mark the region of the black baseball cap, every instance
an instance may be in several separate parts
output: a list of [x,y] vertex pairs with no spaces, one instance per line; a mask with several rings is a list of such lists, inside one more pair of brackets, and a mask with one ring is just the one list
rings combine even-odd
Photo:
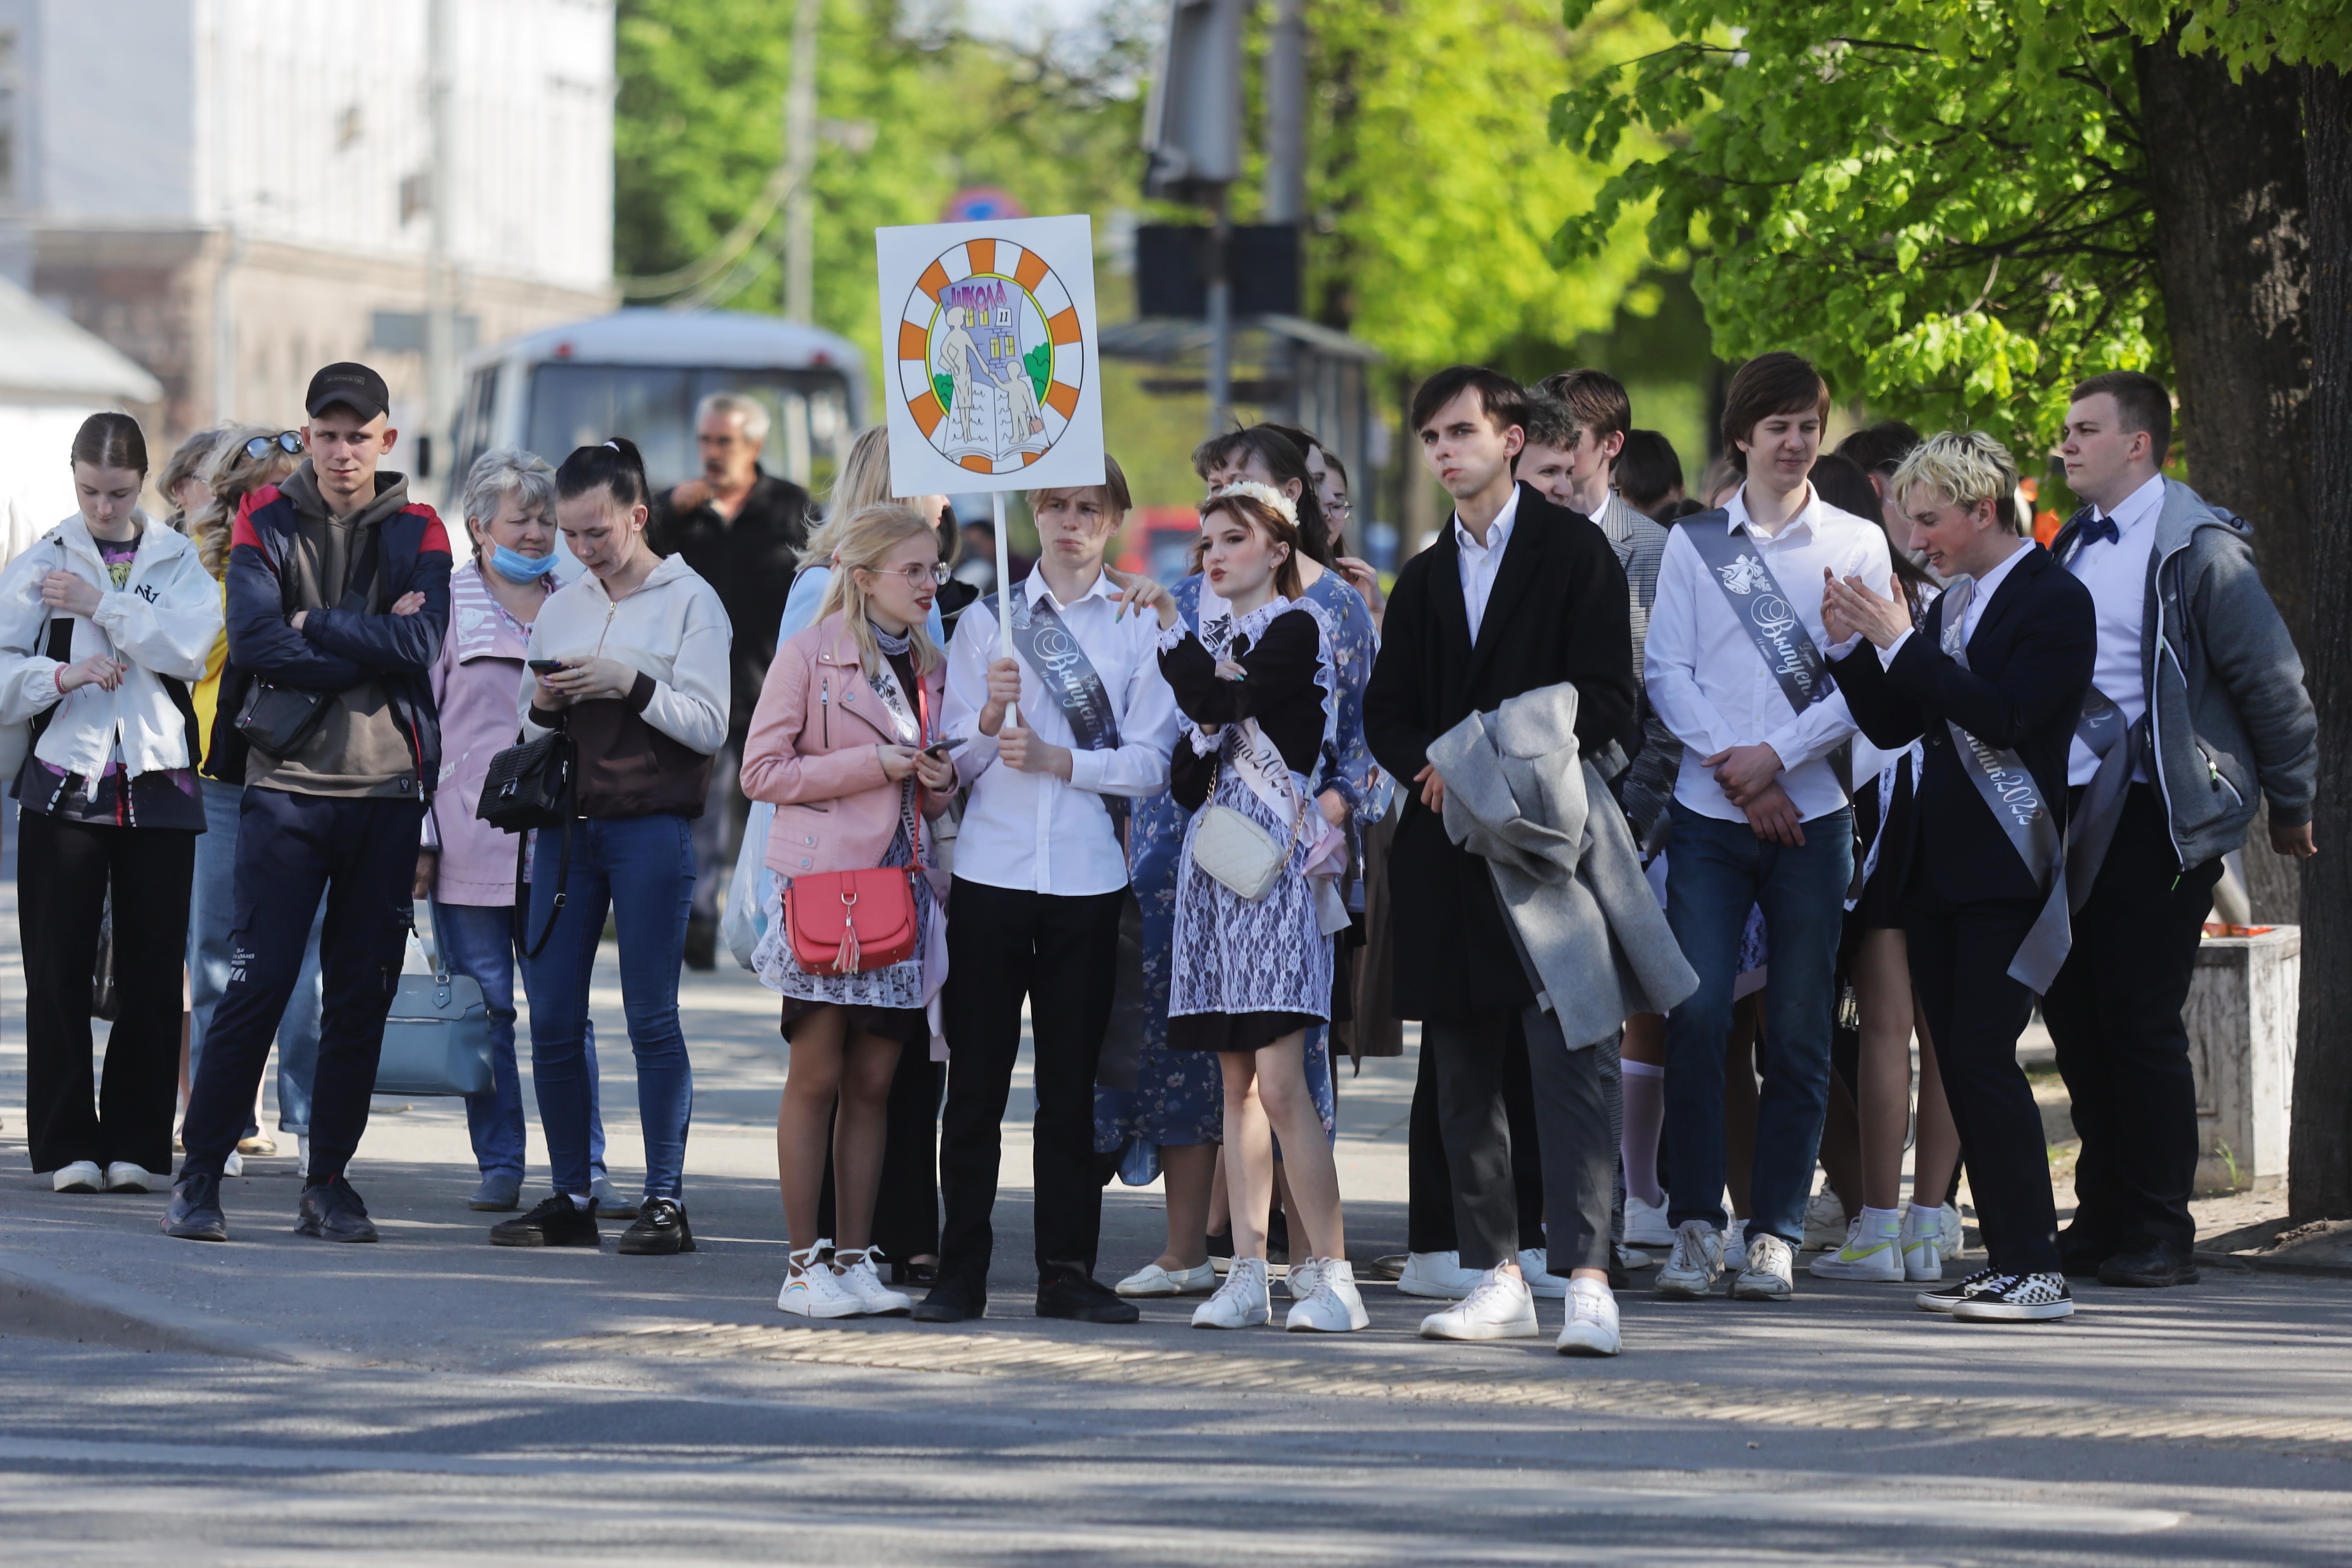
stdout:
[[340,404],[351,408],[365,420],[388,412],[389,392],[382,376],[368,366],[352,362],[341,362],[323,367],[311,377],[304,404],[307,413],[315,417],[331,405]]

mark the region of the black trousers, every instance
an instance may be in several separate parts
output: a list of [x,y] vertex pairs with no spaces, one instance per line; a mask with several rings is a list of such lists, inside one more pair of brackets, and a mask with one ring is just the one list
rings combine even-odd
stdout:
[[2219,858],[2181,872],[2160,801],[2151,785],[2135,784],[2129,790],[2120,823],[2089,898],[2074,919],[2074,948],[2042,1004],[2082,1144],[2075,1174],[2077,1207],[2068,1243],[2102,1256],[2155,1239],[2191,1249],[2196,1229],[2189,1210],[2198,1153],[2196,1086],[2182,1016],[2201,932],[2222,868]]
[[[1439,1114],[1438,1062],[1443,1052],[1432,1047],[1429,1025],[1424,1025],[1408,1127],[1408,1249],[1417,1254],[1459,1250],[1454,1184]],[[1511,1183],[1516,1201],[1517,1247],[1544,1247],[1543,1183],[1526,1035],[1517,1015],[1507,1015],[1500,1086],[1509,1139]]]
[[2006,973],[2040,909],[2040,900],[1991,900],[1954,905],[1936,898],[1922,874],[1915,874],[1905,906],[1909,969],[1923,1005],[1948,1100],[1961,1141],[1990,1268],[2011,1273],[2058,1271],[2055,1216],[2041,1112],[2015,1049],[2034,1006],[2032,991]]
[[951,885],[949,910],[950,972],[943,996],[945,1028],[951,1052],[940,1146],[940,1172],[944,1205],[940,1270],[984,1289],[991,1259],[1003,1121],[1021,1037],[1021,1005],[1029,1003],[1034,1055],[1034,1232],[1038,1271],[1065,1265],[1093,1272],[1099,1237],[1102,1184],[1093,1148],[1093,1107],[1097,1063],[1111,1008],[1122,889],[1106,894],[1067,897],[997,888],[957,879]]
[[[192,885],[195,833],[192,830],[89,826],[28,811],[20,814],[17,875],[19,921],[27,991],[26,1007],[27,1138],[32,1168],[45,1173],[78,1161],[133,1163],[161,1176],[172,1171],[172,1121],[177,1090],[181,976]],[[118,1014],[108,1038],[101,1085],[93,1099],[93,972],[102,907],[111,886]]]
[[206,1036],[184,1124],[184,1173],[219,1173],[248,1119],[263,1066],[300,969],[311,924],[323,895],[327,904],[320,947],[322,1003],[306,1181],[315,1184],[340,1177],[365,1130],[387,1016],[404,956],[423,805],[409,799],[327,797],[249,786],[243,796],[235,875],[230,978]]

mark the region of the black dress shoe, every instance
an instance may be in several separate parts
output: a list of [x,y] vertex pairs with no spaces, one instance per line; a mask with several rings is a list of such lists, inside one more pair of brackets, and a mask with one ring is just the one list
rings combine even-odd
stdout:
[[961,1277],[943,1275],[924,1300],[914,1306],[910,1315],[913,1321],[928,1322],[957,1322],[983,1317],[986,1310],[985,1288]]
[[491,1226],[488,1237],[489,1245],[521,1247],[598,1247],[601,1240],[592,1204],[585,1209],[560,1192],[541,1201],[530,1213]]
[[164,1235],[184,1239],[225,1242],[227,1238],[224,1214],[219,1204],[219,1178],[212,1173],[184,1173],[174,1185],[160,1226]]
[[1139,1308],[1088,1275],[1073,1269],[1062,1269],[1043,1277],[1040,1281],[1034,1308],[1036,1317],[1097,1323],[1132,1323],[1139,1321]]
[[2168,1241],[2155,1240],[2126,1247],[2105,1260],[2096,1270],[2099,1282],[2113,1287],[2136,1288],[2162,1288],[2198,1283],[2202,1276],[2187,1251]]
[[636,1221],[623,1234],[616,1249],[620,1254],[663,1256],[697,1251],[697,1247],[683,1206],[672,1198],[649,1196],[641,1203]]
[[914,1262],[892,1259],[889,1265],[889,1283],[895,1286],[915,1286],[927,1289],[940,1282],[940,1272],[936,1262]]
[[359,1195],[345,1178],[339,1176],[328,1183],[304,1186],[299,1202],[296,1234],[338,1242],[373,1243],[381,1239]]
[[2112,1237],[2090,1234],[2075,1224],[2060,1232],[2057,1239],[2062,1272],[2071,1278],[2095,1278],[2102,1265],[2119,1251],[2118,1245]]

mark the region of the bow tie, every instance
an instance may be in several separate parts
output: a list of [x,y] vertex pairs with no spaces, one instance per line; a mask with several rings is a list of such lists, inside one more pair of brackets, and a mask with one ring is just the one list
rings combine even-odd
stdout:
[[2119,529],[2112,516],[2102,516],[2095,513],[2086,519],[2082,525],[2078,536],[2081,543],[2084,548],[2102,540],[2111,542],[2119,542]]

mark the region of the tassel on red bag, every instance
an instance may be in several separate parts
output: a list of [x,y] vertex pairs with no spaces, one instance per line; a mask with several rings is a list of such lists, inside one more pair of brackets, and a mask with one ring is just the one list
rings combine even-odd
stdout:
[[[921,873],[922,816],[919,788],[911,843],[912,863],[907,868],[880,868],[808,874],[793,880],[782,900],[785,928],[796,964],[805,973],[851,973],[884,968],[913,957],[919,948],[919,928],[914,878]],[[919,738],[928,736],[927,703],[918,680]],[[831,924],[837,912],[841,925]]]

